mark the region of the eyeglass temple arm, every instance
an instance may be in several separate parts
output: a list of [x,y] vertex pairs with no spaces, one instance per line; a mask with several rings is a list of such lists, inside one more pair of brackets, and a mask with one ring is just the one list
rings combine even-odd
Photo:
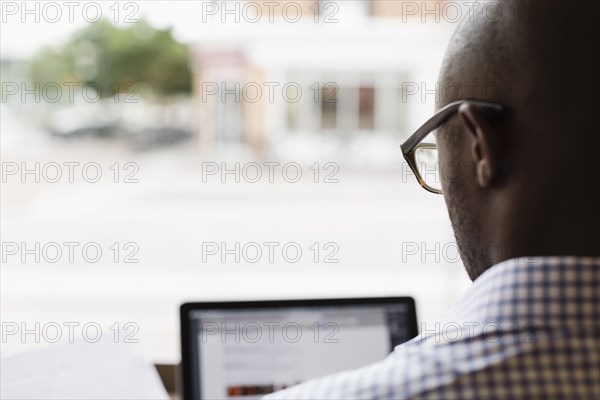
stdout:
[[451,116],[458,111],[461,105],[466,104],[471,104],[480,109],[491,113],[490,116],[496,115],[503,110],[503,106],[498,104],[478,101],[463,101],[465,100],[451,103],[442,108],[432,117],[427,121],[412,135],[401,145],[402,152],[406,155],[428,134],[437,128],[447,120]]

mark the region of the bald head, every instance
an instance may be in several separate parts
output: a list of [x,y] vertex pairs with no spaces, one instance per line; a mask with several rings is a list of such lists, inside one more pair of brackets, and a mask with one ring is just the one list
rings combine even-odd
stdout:
[[[583,100],[595,98],[599,83],[598,72],[600,67],[598,53],[595,49],[595,44],[600,35],[597,22],[600,11],[597,1],[544,1],[530,2],[519,0],[483,2],[464,18],[451,39],[440,73],[440,81],[446,84],[456,83],[463,86],[462,94],[468,94],[468,83],[475,84],[473,94],[480,99],[502,102],[508,105],[536,104],[545,110],[549,107],[558,108],[559,98],[568,95],[574,95]],[[452,91],[441,98],[441,102],[451,100]]]
[[596,227],[600,221],[596,203],[600,203],[596,189],[589,193],[589,185],[597,186],[600,170],[596,156],[600,143],[597,124],[600,63],[595,44],[600,35],[596,21],[600,14],[597,1],[497,1],[482,3],[461,22],[449,44],[440,73],[441,91],[437,108],[456,100],[475,99],[502,104],[506,110],[498,121],[490,121],[476,109],[465,107],[438,131],[438,144],[441,164],[464,165],[461,176],[443,184],[445,199],[467,271],[473,279],[495,263],[512,257],[554,255],[597,255],[599,239]]

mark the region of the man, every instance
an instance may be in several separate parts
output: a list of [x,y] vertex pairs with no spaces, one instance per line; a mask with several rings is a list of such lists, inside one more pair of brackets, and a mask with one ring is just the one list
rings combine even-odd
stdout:
[[[401,147],[424,188],[435,193],[443,193],[465,267],[474,284],[440,321],[439,332],[428,332],[396,348],[385,360],[373,365],[319,379],[267,396],[273,399],[600,399],[600,208],[599,183],[600,65],[597,47],[599,6],[586,1],[525,3],[501,1],[501,17],[486,15],[483,4],[459,25],[449,45],[440,73],[440,88],[455,88],[439,95],[438,113]],[[419,150],[438,152],[441,188],[435,188],[419,175]],[[437,145],[424,145],[434,134]]]

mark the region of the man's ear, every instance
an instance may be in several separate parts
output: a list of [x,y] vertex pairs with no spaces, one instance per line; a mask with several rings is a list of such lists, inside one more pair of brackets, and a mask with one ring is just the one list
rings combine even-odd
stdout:
[[461,121],[470,138],[472,160],[475,164],[478,183],[482,187],[490,187],[497,178],[500,171],[501,149],[501,145],[496,131],[488,122],[488,121],[476,107],[468,103],[462,105],[458,112]]

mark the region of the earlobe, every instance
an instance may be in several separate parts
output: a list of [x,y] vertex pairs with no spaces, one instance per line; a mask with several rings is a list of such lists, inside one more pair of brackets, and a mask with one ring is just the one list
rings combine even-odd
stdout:
[[493,171],[491,171],[490,166],[487,160],[481,159],[477,164],[477,174],[478,182],[481,187],[489,187],[491,183],[491,178],[493,175]]

